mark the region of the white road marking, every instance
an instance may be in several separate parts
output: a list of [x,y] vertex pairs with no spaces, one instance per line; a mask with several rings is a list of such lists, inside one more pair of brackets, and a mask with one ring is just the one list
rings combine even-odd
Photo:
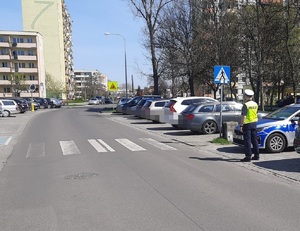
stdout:
[[88,139],[88,142],[95,148],[97,152],[107,152],[107,150],[99,143],[94,139]]
[[39,143],[30,143],[27,151],[26,158],[37,157],[44,157],[45,155],[45,143],[43,142]]
[[158,148],[162,150],[177,150],[177,149],[165,144],[151,138],[140,138],[140,140],[141,140]]
[[125,147],[132,151],[144,151],[147,150],[138,145],[127,139],[114,139],[118,142]]
[[80,152],[73,140],[71,141],[59,141],[60,143],[61,148],[63,153],[63,155],[67,155],[80,154]]
[[98,139],[98,142],[104,146],[107,150],[111,152],[115,152],[116,151],[112,148],[106,143],[102,140],[100,139]]
[[4,143],[4,145],[8,145],[9,143],[12,139],[12,137],[8,137]]

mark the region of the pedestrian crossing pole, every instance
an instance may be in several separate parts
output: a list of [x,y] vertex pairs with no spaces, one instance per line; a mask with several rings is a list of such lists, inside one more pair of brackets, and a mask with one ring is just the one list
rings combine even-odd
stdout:
[[222,138],[223,128],[222,122],[223,124],[222,117],[222,108],[223,94],[223,90],[224,84],[226,84],[230,83],[230,67],[228,66],[215,66],[214,69],[214,83],[216,84],[220,84],[220,129],[219,127],[220,133],[220,138]]

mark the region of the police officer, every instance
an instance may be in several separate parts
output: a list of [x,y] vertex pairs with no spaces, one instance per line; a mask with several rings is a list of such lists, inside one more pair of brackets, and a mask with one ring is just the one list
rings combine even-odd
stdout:
[[[257,103],[252,100],[254,93],[251,89],[246,89],[244,93],[245,97],[245,102],[243,105],[242,112],[242,116],[240,126],[240,131],[243,132],[244,144],[245,154],[245,158],[240,161],[244,162],[251,162],[251,160],[259,160],[259,150],[257,138],[256,127],[256,123],[258,120],[258,107]],[[252,153],[251,144],[253,148],[253,152],[254,156],[252,158]]]

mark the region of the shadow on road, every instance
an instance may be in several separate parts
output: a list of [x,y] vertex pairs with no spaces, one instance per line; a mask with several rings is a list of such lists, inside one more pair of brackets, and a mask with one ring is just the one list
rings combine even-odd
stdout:
[[254,164],[262,168],[270,169],[279,171],[292,172],[300,172],[300,158],[295,158],[291,159],[287,159],[277,160],[265,161],[255,162]]

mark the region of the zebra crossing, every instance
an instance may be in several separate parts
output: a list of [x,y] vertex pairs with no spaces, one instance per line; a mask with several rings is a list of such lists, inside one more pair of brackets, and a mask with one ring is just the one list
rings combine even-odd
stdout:
[[[82,152],[73,139],[68,141],[59,141],[59,145],[63,156],[76,155],[82,154]],[[45,142],[40,142],[38,143],[29,143],[26,155],[26,158],[39,157],[46,157],[45,146]],[[114,148],[102,139],[87,139],[87,141],[98,153],[117,152]],[[133,152],[147,151],[147,148],[143,147],[135,142],[125,138],[114,139],[113,145],[118,145],[118,144],[127,149]],[[142,143],[149,144],[154,147],[165,151],[178,150],[171,146],[151,138],[138,138]]]

